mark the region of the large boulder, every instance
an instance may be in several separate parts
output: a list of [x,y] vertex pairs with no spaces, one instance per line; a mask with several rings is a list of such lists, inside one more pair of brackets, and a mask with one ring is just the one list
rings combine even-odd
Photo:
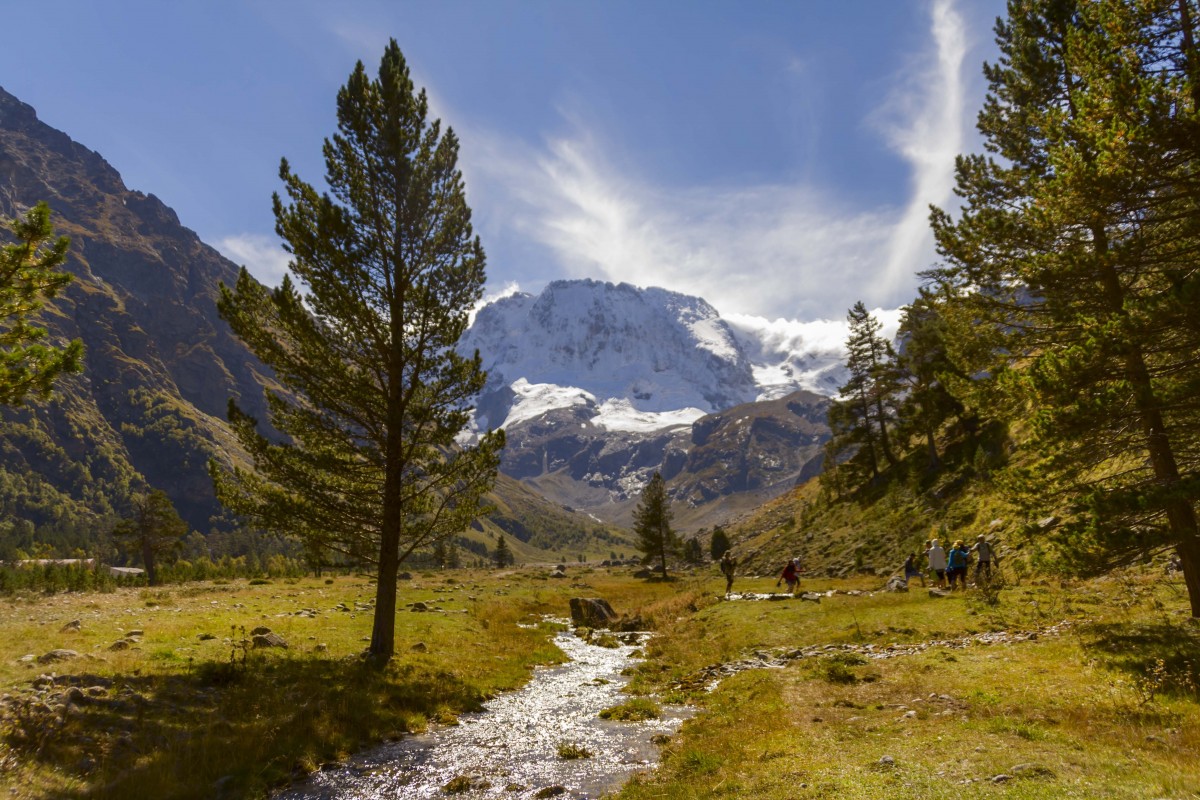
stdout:
[[577,626],[582,626],[592,628],[608,628],[617,615],[608,602],[600,598],[570,598],[570,605],[572,621]]

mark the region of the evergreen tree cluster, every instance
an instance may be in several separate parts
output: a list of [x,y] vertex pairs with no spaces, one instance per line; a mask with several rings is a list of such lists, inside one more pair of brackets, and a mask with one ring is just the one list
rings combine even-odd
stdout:
[[1200,541],[1196,507],[1200,492],[1200,58],[1196,0],[1012,0],[995,30],[1001,58],[983,69],[990,89],[977,121],[987,153],[959,156],[956,165],[957,214],[934,208],[930,217],[941,262],[925,274],[925,289],[905,311],[900,353],[891,354],[861,304],[850,311],[850,377],[830,416],[835,435],[827,453],[829,488],[841,495],[875,479],[909,441],[923,441],[932,467],[938,465],[937,433],[954,420],[970,427],[975,417],[1002,420],[1021,432],[1027,449],[1001,477],[1016,501],[1066,512],[1054,535],[1081,561],[1103,567],[1172,549],[1182,564],[1193,616],[1200,616]]

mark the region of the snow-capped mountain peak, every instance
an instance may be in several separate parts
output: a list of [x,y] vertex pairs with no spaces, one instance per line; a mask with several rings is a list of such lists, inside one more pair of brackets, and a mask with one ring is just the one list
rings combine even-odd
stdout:
[[831,348],[827,339],[805,338],[802,331],[750,317],[726,321],[707,301],[668,290],[589,280],[552,281],[539,295],[515,293],[482,307],[459,346],[463,352],[480,351],[490,378],[477,412],[479,427],[507,427],[559,408],[581,407],[595,426],[616,431],[650,431],[688,425],[701,416],[753,400],[776,398],[801,388],[829,395],[836,391],[842,358],[841,347]]

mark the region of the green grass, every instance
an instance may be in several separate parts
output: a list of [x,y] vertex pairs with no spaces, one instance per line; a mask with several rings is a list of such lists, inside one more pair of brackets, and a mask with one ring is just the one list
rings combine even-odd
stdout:
[[[556,625],[540,621],[543,615],[567,616],[569,595],[605,596],[619,611],[630,611],[674,594],[675,587],[649,584],[600,571],[580,570],[571,585],[535,580],[521,572],[459,573],[450,582],[442,572],[420,577],[401,585],[401,605],[419,600],[445,613],[397,611],[396,658],[381,672],[360,659],[370,636],[372,612],[354,609],[374,599],[374,585],[365,578],[306,579],[285,585],[232,581],[192,584],[168,589],[6,598],[0,605],[0,691],[26,699],[9,707],[0,742],[0,794],[14,798],[207,798],[216,795],[218,782],[229,796],[262,797],[275,786],[370,745],[438,723],[449,723],[497,693],[517,688],[528,680],[533,666],[559,662],[564,657],[552,641]],[[81,687],[107,686],[72,710],[61,725],[35,701],[30,682],[45,671]],[[240,649],[242,638],[260,624],[285,637],[289,649]],[[81,657],[47,666],[20,660],[58,647],[76,650]],[[128,650],[110,651],[109,646],[133,629],[145,634]],[[64,624],[79,619],[81,630],[62,632]],[[68,687],[59,685],[49,696],[58,697]],[[315,618],[298,614],[312,608]]]
[[[1164,583],[1156,577],[1124,576],[1091,582],[1011,587],[1002,593],[999,605],[989,606],[972,593],[939,600],[921,592],[827,597],[819,606],[800,602],[716,602],[664,626],[650,646],[655,664],[640,669],[634,682],[646,693],[681,686],[705,711],[688,721],[665,749],[661,768],[628,784],[618,796],[623,800],[763,797],[872,799],[896,797],[963,798],[1200,798],[1200,703],[1194,665],[1200,662],[1200,627],[1186,616],[1180,583]],[[932,641],[948,642],[895,658],[873,659],[842,651],[796,659],[785,669],[753,669],[725,678],[711,694],[686,678],[707,665],[770,649],[793,650],[815,644],[888,646]],[[991,631],[1026,631],[1067,620],[1065,633],[997,644],[954,645],[954,640]],[[724,587],[715,575],[707,586],[715,597]],[[814,581],[818,590],[854,585]],[[749,579],[745,591],[764,590]]]
[[599,712],[599,717],[607,720],[636,722],[660,718],[662,709],[655,702],[643,697],[638,697],[621,704],[604,709]]
[[[623,573],[581,568],[570,583],[539,580],[533,573],[425,573],[401,586],[401,603],[423,601],[445,613],[397,612],[397,656],[385,671],[372,670],[358,658],[370,634],[371,612],[350,610],[374,597],[369,580],[343,577],[252,586],[246,581],[192,584],[165,590],[17,597],[0,602],[0,692],[29,697],[31,680],[52,671],[85,687],[112,682],[97,701],[76,706],[60,727],[39,725],[36,709],[12,706],[0,744],[0,793],[16,798],[212,797],[220,780],[232,796],[257,798],[289,779],[385,739],[453,720],[492,695],[524,684],[533,666],[562,659],[542,614],[566,616],[569,596],[604,596],[620,612],[636,612],[659,633],[643,646],[648,659],[635,669],[625,709],[690,699],[702,708],[664,747],[662,767],[630,781],[620,798],[972,798],[1199,798],[1200,775],[1199,627],[1186,616],[1180,583],[1134,574],[1087,582],[1045,582],[1009,586],[993,606],[973,592],[936,600],[924,592],[870,594],[878,579],[806,580],[806,589],[868,591],[855,597],[841,592],[814,602],[721,602],[725,582],[714,572],[666,583],[633,580]],[[751,669],[723,679],[713,692],[694,678],[707,666],[761,652],[794,653],[809,645],[832,645],[779,669]],[[283,635],[288,650],[237,650],[242,633],[261,624]],[[988,632],[1039,630],[1066,621],[1063,633],[988,645],[972,638]],[[58,647],[75,649],[81,658],[44,667],[19,660]],[[863,646],[910,648],[911,654],[879,659],[863,656]],[[111,652],[107,646],[134,629],[144,632],[133,649]],[[739,591],[769,591],[775,578],[739,578]],[[62,631],[74,619],[81,630]]]

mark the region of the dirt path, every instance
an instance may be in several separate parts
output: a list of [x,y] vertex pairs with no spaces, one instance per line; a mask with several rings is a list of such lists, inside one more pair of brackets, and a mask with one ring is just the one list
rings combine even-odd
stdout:
[[986,632],[956,638],[928,640],[916,643],[879,645],[875,644],[838,644],[810,645],[800,648],[777,648],[756,650],[746,657],[735,661],[706,666],[671,687],[686,691],[701,688],[712,692],[722,679],[749,669],[782,668],[797,660],[841,653],[854,653],[870,659],[885,659],[919,654],[933,648],[960,650],[971,647],[1015,644],[1061,635],[1072,623],[1064,621],[1031,630]]

